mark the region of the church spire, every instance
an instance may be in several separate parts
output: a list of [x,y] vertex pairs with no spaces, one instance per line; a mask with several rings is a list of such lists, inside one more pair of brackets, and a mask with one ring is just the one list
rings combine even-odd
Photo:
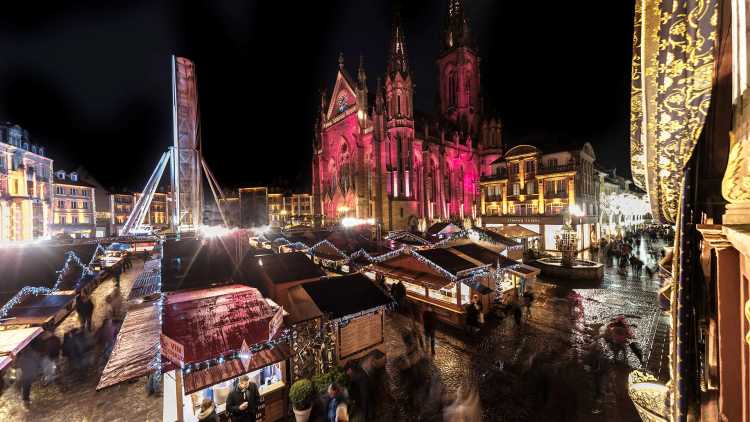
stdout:
[[458,47],[466,47],[473,48],[473,44],[469,28],[468,21],[465,15],[464,0],[448,0],[448,13],[446,19],[444,31],[445,36],[444,41],[444,47],[446,50]]
[[392,36],[390,48],[390,55],[387,68],[389,74],[400,72],[407,75],[409,72],[408,59],[404,33],[400,20],[400,14],[396,11],[392,28]]

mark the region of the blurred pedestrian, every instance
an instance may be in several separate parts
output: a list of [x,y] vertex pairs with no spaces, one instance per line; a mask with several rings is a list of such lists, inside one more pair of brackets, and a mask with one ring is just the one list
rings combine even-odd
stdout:
[[118,288],[120,287],[120,283],[122,271],[122,263],[121,266],[118,266],[114,268],[114,273],[113,275],[114,279],[115,287]]
[[531,307],[534,299],[534,295],[530,291],[526,291],[523,295],[524,300],[524,304],[527,318],[531,318]]
[[109,318],[116,324],[120,322],[124,319],[125,310],[124,309],[124,301],[123,297],[119,288],[115,287],[106,297],[105,300],[108,306],[107,313],[107,317]]
[[471,305],[476,308],[477,316],[477,327],[481,326],[484,322],[484,319],[483,306],[479,297],[479,295],[475,294],[472,297],[471,301]]
[[437,323],[437,317],[432,307],[433,306],[428,306],[422,315],[425,340],[426,344],[428,341],[430,345],[431,354],[435,356],[435,327]]
[[99,344],[103,346],[104,352],[102,356],[106,359],[108,359],[114,345],[116,337],[117,329],[110,318],[105,318],[102,324],[97,333],[98,340]]
[[82,291],[79,295],[76,302],[76,310],[79,316],[81,323],[81,328],[91,331],[92,329],[92,320],[94,305],[90,298],[87,294]]
[[513,315],[515,323],[517,328],[521,328],[522,318],[522,311],[520,306],[516,303],[514,303],[513,306]]
[[460,385],[457,391],[455,400],[444,410],[443,417],[443,421],[450,422],[477,422],[481,421],[481,408],[478,394],[475,389],[469,390]]
[[372,406],[370,406],[370,401],[372,396],[369,377],[365,371],[359,363],[350,363],[347,367],[346,372],[350,379],[351,391],[351,395],[358,409],[360,409],[364,420],[372,420]]
[[40,362],[40,355],[32,347],[27,348],[18,356],[16,366],[21,370],[21,374],[19,380],[21,384],[22,398],[25,406],[29,406],[31,401],[30,398],[32,384],[40,374],[41,369]]

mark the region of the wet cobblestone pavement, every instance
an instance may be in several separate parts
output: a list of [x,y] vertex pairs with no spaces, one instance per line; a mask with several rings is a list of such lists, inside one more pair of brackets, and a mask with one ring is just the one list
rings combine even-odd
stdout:
[[[26,410],[21,399],[20,382],[7,387],[0,398],[0,421],[74,421],[78,422],[101,421],[160,421],[162,412],[162,397],[148,397],[146,393],[146,379],[142,378],[130,383],[124,383],[98,392],[95,390],[102,370],[108,358],[102,347],[96,346],[87,354],[88,366],[81,372],[76,372],[68,365],[66,357],[58,360],[57,379],[46,386],[40,381],[33,383],[31,391],[31,405]],[[105,297],[112,291],[115,282],[110,278],[99,285],[92,294],[92,300],[95,306],[93,318],[94,331],[101,326],[106,313]],[[133,269],[122,275],[121,286],[123,294],[126,298],[134,280],[142,268],[142,260],[133,260]],[[79,326],[78,314],[74,311],[56,328],[56,334],[61,338],[66,331]],[[95,342],[93,333],[90,341]]]
[[[642,366],[631,353],[627,362],[613,362],[602,403],[595,404],[592,377],[580,360],[582,345],[589,340],[589,336],[614,315],[625,314],[633,326],[637,341],[642,347],[647,370],[663,377],[669,324],[657,305],[658,277],[620,275],[612,265],[606,265],[604,281],[596,286],[583,286],[551,280],[539,280],[533,288],[536,297],[529,316],[525,315],[522,327],[516,327],[512,319],[490,316],[479,334],[473,335],[443,325],[438,328],[435,357],[423,356],[417,364],[405,371],[402,366],[406,349],[402,336],[403,331],[417,328],[411,318],[397,312],[386,316],[385,338],[388,357],[386,367],[381,371],[375,421],[441,421],[443,410],[454,398],[459,387],[472,388],[479,392],[483,421],[640,421],[627,395],[626,384],[629,371]],[[162,403],[161,397],[148,397],[145,392],[145,378],[96,392],[95,387],[107,358],[99,347],[89,354],[93,361],[85,372],[76,374],[61,360],[58,379],[48,386],[36,381],[32,388],[32,404],[28,410],[22,405],[19,384],[10,385],[0,398],[0,421],[161,421]],[[113,282],[108,279],[94,291],[95,329],[101,325],[105,311],[105,296],[112,290]],[[143,263],[136,261],[134,269],[123,276],[122,287],[125,298]],[[57,329],[58,336],[79,323],[74,311]],[[567,298],[572,290],[580,296],[580,313]],[[642,255],[645,263],[653,268],[655,261]],[[540,363],[530,369],[532,356]],[[362,421],[361,417],[355,414],[352,421]],[[602,256],[592,257],[607,262]]]
[[[386,386],[376,420],[409,421],[442,421],[442,411],[453,399],[459,387],[476,389],[480,393],[483,421],[640,421],[627,393],[627,376],[630,370],[642,367],[633,354],[629,352],[627,362],[612,360],[603,401],[599,404],[594,402],[593,378],[581,361],[581,348],[599,328],[615,315],[626,315],[643,350],[646,369],[658,374],[666,358],[662,350],[667,339],[668,326],[657,304],[658,277],[649,278],[645,271],[639,278],[632,274],[620,275],[612,265],[605,266],[605,280],[596,286],[583,287],[541,279],[534,288],[536,298],[530,316],[525,316],[521,328],[517,327],[511,318],[490,317],[478,335],[469,335],[460,330],[442,326],[438,329],[435,358],[425,357],[407,373],[398,368],[406,349],[400,333],[413,327],[411,319],[399,313],[389,314],[386,326],[386,339],[389,358],[385,372]],[[583,312],[576,312],[567,297],[571,290],[578,294]],[[642,253],[643,261],[653,268],[656,262]],[[535,354],[538,364],[529,370],[530,359]],[[606,262],[606,258],[597,256],[592,258]],[[655,345],[657,350],[656,356],[650,356]]]

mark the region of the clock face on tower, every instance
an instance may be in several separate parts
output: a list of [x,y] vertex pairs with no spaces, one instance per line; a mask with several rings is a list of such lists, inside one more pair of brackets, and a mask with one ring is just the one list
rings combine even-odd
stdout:
[[345,111],[348,107],[347,98],[345,94],[343,94],[338,98],[337,103],[338,111],[341,112]]

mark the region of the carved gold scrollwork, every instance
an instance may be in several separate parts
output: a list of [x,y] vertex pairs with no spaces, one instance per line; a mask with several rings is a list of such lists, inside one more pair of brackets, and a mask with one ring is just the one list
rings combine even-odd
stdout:
[[[749,323],[750,321],[750,300],[745,303],[745,306],[744,308],[746,320],[747,319]],[[747,332],[745,338],[747,343],[750,344],[750,331]]]
[[734,133],[730,133],[731,147],[727,167],[722,182],[722,194],[725,199],[731,203],[736,204],[741,204],[750,203],[750,140],[747,139],[747,133],[741,140],[737,140]]

